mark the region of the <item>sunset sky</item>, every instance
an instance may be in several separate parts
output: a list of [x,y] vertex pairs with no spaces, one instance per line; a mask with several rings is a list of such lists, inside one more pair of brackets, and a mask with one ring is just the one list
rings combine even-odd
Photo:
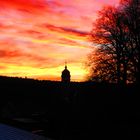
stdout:
[[89,32],[91,31],[93,22],[97,16],[97,11],[101,9],[105,4],[117,5],[120,0],[0,0],[0,75],[13,76],[33,78],[37,79],[56,80],[60,80],[61,72],[64,68],[65,61],[67,61],[68,68],[71,73],[71,77],[72,81],[84,81],[86,76],[88,72],[85,66],[85,62],[88,54],[91,50],[91,44],[88,40]]

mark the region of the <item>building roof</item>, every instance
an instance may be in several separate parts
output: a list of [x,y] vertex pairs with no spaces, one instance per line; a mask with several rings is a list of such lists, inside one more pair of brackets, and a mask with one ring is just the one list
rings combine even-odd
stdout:
[[65,66],[65,68],[62,72],[62,74],[70,74],[70,72],[67,68],[67,66]]
[[31,133],[17,128],[3,124],[0,124],[0,140],[51,140],[47,138],[45,138],[45,137],[34,134]]

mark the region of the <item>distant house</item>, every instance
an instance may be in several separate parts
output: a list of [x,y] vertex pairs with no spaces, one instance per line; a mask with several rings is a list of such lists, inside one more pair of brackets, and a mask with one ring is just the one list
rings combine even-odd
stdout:
[[70,82],[70,76],[71,78],[70,72],[67,68],[67,65],[65,63],[65,68],[62,72],[61,79],[62,82],[66,83]]

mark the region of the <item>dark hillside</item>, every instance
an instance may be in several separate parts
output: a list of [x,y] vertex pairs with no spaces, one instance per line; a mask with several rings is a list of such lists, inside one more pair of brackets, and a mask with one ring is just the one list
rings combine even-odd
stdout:
[[[114,84],[99,83],[85,82],[81,83],[73,82],[65,84],[60,82],[50,81],[42,81],[30,79],[16,78],[4,77],[0,77],[0,114],[1,122],[3,122],[20,127],[29,131],[35,132],[35,130],[41,129],[42,131],[41,135],[49,136],[55,139],[67,140],[72,139],[86,139],[91,137],[94,138],[96,137],[101,138],[120,138],[120,136],[126,137],[130,137],[139,136],[140,132],[140,97],[137,86],[131,84],[126,86],[121,86]],[[21,118],[28,118],[28,121],[21,121]]]

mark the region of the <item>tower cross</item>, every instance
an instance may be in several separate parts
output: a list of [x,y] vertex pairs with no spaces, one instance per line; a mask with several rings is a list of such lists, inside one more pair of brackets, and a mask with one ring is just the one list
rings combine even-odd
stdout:
[[67,62],[65,60],[65,69],[67,69]]

